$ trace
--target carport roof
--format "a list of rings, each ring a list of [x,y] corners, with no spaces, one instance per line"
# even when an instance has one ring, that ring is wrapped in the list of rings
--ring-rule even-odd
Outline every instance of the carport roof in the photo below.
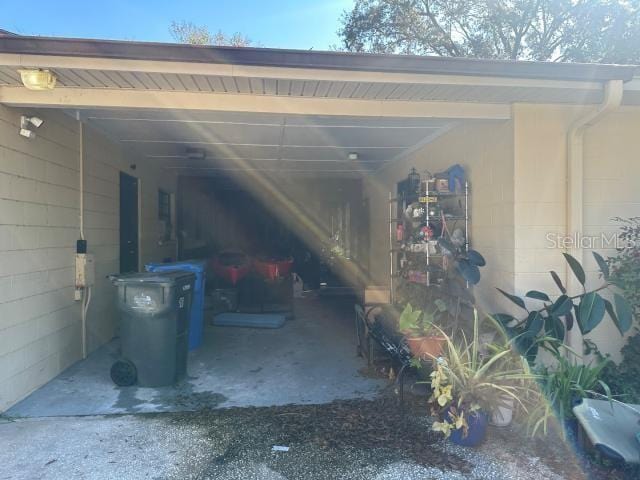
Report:
[[[66,109],[93,123],[113,139],[166,168],[203,172],[254,169],[303,173],[355,174],[375,170],[408,154],[463,121],[503,121],[510,118],[512,103],[593,105],[603,101],[603,83],[612,80],[625,81],[624,105],[640,105],[640,78],[634,79],[635,66],[484,60],[419,56],[204,46],[104,40],[32,37],[0,33],[0,102],[9,106]],[[31,91],[23,87],[18,70],[22,68],[52,69],[58,79],[55,90]],[[207,161],[189,159],[188,151],[196,149]],[[358,162],[349,161],[350,153],[358,153]]]
[[[295,68],[312,68],[363,71],[457,75],[492,76],[522,78],[591,81],[604,81],[613,79],[630,80],[634,75],[637,67],[622,65],[565,63],[477,59],[388,54],[378,54],[301,50],[213,46],[200,46],[164,43],[24,36],[17,35],[0,35],[0,52],[27,55],[41,55],[183,62],[264,66]]]

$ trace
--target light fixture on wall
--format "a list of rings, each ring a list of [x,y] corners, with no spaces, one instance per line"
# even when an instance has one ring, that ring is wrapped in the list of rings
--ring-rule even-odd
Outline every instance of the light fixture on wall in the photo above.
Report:
[[[206,156],[206,153],[204,149],[198,148],[194,148],[190,147],[186,149],[186,156],[188,159],[195,160],[204,160]]]
[[[353,161],[358,160],[359,156],[357,152],[350,152],[348,155],[348,159]]]
[[[20,120],[20,135],[26,138],[32,139],[36,137],[35,131],[30,130],[31,125],[37,129],[45,122],[40,118],[34,116],[30,117],[23,115]]]
[[[20,75],[23,84],[27,89],[40,91],[45,90],[51,90],[55,87],[57,79],[54,73],[45,69],[21,69],[17,71]]]

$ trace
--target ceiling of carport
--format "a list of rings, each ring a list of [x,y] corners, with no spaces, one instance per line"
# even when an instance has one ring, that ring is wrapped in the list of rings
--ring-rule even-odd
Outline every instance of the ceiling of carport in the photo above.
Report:
[[[159,163],[165,168],[178,170],[184,174],[222,174],[226,171],[251,170],[297,173],[359,174],[372,171],[427,142],[454,125],[454,121],[443,119],[310,116],[201,111],[149,110],[85,110],[81,112],[83,119],[140,156]],[[189,149],[203,150],[206,159],[191,159],[187,153]],[[358,160],[349,160],[349,153],[358,153]]]

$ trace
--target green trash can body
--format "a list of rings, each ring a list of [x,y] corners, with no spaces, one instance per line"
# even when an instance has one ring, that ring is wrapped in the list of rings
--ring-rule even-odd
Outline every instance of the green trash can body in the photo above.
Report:
[[[137,374],[137,385],[145,387],[171,386],[186,375],[190,311],[192,302],[195,278],[193,273],[182,271],[158,273],[135,273],[113,277],[113,282],[117,287],[117,303],[120,314],[121,355],[124,359],[134,364]]]

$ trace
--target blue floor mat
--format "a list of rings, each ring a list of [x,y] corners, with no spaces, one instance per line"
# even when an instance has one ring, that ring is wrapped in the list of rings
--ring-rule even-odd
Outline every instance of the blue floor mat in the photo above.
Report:
[[[253,328],[279,328],[284,325],[286,318],[284,314],[250,313],[234,313],[228,312],[215,315],[212,323],[215,326],[227,326]]]

